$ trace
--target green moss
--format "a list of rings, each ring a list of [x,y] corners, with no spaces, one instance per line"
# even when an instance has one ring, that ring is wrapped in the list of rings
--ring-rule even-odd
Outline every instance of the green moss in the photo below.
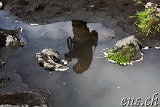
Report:
[[[117,62],[119,64],[129,63],[131,55],[132,56],[134,56],[134,48],[130,47],[132,46],[127,45],[125,46],[123,46],[122,49],[119,49],[116,47],[112,49],[107,50],[108,54],[107,58],[109,59],[107,60],[112,60]]]
[[[141,46],[142,46],[142,44],[140,40],[137,40],[138,45]]]
[[[153,11],[154,10],[158,7],[152,7],[147,9],[146,9],[143,11],[136,12],[136,15],[137,19],[135,23],[138,27],[139,30],[143,33],[147,35],[150,33],[152,33],[152,31],[156,31],[160,32],[160,24],[157,24],[155,23],[160,21],[160,18],[156,17],[155,15],[151,16],[149,16]]]

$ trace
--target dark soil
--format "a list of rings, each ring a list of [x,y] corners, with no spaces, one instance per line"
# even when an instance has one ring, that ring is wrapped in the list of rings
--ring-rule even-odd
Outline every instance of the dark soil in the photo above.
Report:
[[[18,105],[23,106],[21,105],[26,105],[26,104],[32,107],[33,106],[42,105],[46,103],[47,103],[48,98],[47,100],[48,95],[45,93],[43,93],[39,91],[28,91],[24,92],[14,93],[9,93],[0,95],[0,104],[7,104],[14,105]]]
[[[17,19],[27,23],[32,23],[47,24],[56,22],[61,21],[78,20],[82,20],[86,22],[92,22],[97,23],[95,22],[101,23],[105,26],[114,30],[115,30],[117,36],[124,38],[124,36],[129,36],[134,34],[140,41],[146,45],[152,45],[152,46],[160,44],[160,36],[158,37],[159,33],[154,36],[145,36],[140,34],[135,31],[137,30],[133,27],[134,21],[136,19],[130,19],[129,16],[133,16],[137,10],[138,11],[143,10],[144,8],[143,4],[137,4],[132,0],[0,0],[1,1],[3,2],[4,6],[3,8],[12,16],[18,17],[17,18]],[[43,95],[35,93],[29,94],[27,92],[23,92],[21,93],[16,93],[10,94],[0,95],[0,104],[8,103],[13,104],[15,104],[14,100],[18,102],[23,98],[21,104],[26,104],[26,100],[32,102],[29,104],[41,104],[41,98],[44,98]],[[145,3],[149,1],[152,1],[158,4],[159,0],[142,0],[144,4]],[[2,43],[2,47],[4,45],[4,41],[5,39],[6,38],[2,37],[4,39]],[[0,33],[1,36],[4,33]],[[17,99],[17,95],[19,99]]]
[[[147,45],[151,44],[154,42],[149,42],[147,41],[151,39],[149,38],[143,37],[139,37],[139,34],[136,34],[136,30],[133,28],[134,20],[135,19],[130,19],[129,16],[133,16],[134,15],[136,11],[143,10],[144,8],[143,4],[137,4],[132,0],[37,0],[1,0],[4,4],[4,9],[8,11],[11,15],[16,16],[18,19],[28,23],[37,23],[42,24],[51,23],[59,21],[78,20],[82,20],[88,22],[99,22],[103,24],[105,26],[115,30],[116,31],[116,35],[121,36],[133,35],[134,33],[141,40],[143,40],[142,43],[145,43]],[[149,1],[151,1],[158,4],[160,0],[141,0],[144,4]],[[157,44],[160,44],[159,40]],[[145,40],[142,39],[146,38]]]

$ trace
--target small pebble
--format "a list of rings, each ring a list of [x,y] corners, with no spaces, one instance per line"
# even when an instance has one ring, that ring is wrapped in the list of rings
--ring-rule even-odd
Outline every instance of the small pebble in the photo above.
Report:
[[[96,6],[92,5],[90,7],[92,8]]]
[[[1,1],[0,4],[0,10],[3,6],[3,3]]]
[[[142,49],[142,50],[146,50],[150,48],[147,46],[143,48]]]
[[[108,53],[106,52],[103,53],[105,54],[103,55],[108,56]]]

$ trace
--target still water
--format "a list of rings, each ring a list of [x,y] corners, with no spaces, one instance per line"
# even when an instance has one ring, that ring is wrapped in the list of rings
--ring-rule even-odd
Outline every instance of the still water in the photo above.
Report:
[[[105,40],[105,36],[115,35],[114,29],[107,28],[103,26],[99,23],[86,23],[81,21],[77,21],[59,22],[51,24],[45,25],[31,25],[19,22],[14,19],[7,16],[4,11],[0,11],[0,28],[11,29],[16,26],[20,26],[23,28],[22,35],[28,43],[26,46],[19,48],[15,48],[13,53],[9,54],[6,63],[6,71],[9,74],[15,74],[16,76],[10,76],[11,79],[14,78],[18,75],[21,82],[20,89],[35,89],[47,91],[51,92],[51,98],[48,104],[52,107],[121,107],[121,101],[123,97],[132,98],[141,98],[145,100],[145,98],[150,98],[155,93],[160,93],[160,87],[159,83],[160,79],[160,61],[159,59],[160,55],[160,51],[153,48],[148,50],[142,50],[144,57],[143,61],[135,63],[131,66],[121,66],[107,62],[105,58],[103,58],[104,55],[101,51],[106,48],[111,48],[118,40],[118,38]],[[52,48],[56,50],[61,54],[61,58],[67,60],[70,68],[68,72],[48,71],[38,65],[35,57],[35,53],[39,52],[45,48]],[[15,82],[19,81],[15,79]]]

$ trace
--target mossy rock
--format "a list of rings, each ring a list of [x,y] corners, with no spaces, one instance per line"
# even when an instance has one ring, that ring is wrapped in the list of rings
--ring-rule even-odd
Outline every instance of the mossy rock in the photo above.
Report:
[[[106,55],[108,61],[115,62],[122,65],[130,64],[132,61],[136,61],[142,59],[142,55],[140,51],[139,45],[139,41],[134,37],[136,36],[129,36],[131,37],[127,37],[117,42],[115,46],[111,49],[109,49],[107,50],[108,54],[107,57]]]

